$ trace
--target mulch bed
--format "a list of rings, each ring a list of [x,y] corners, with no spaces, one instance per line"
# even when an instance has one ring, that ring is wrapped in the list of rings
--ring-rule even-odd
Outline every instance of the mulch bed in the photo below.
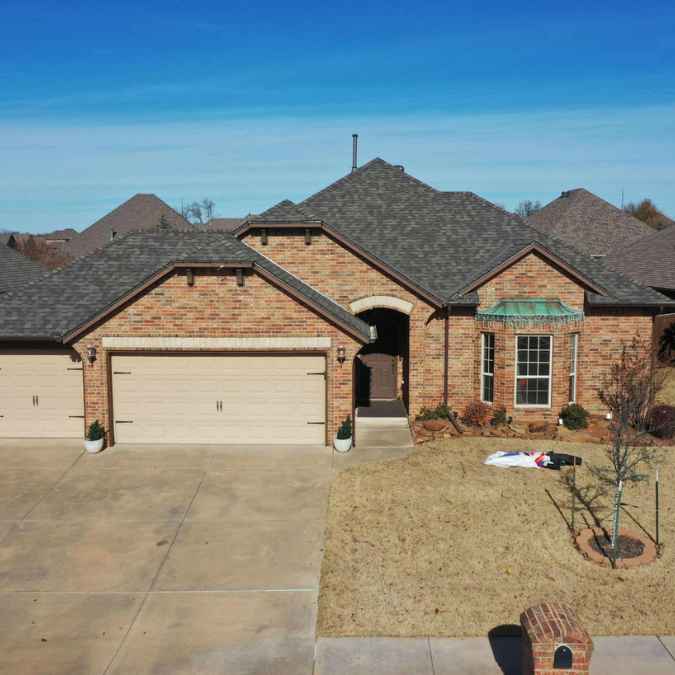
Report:
[[[632,537],[625,535],[619,535],[617,543],[617,557],[622,559],[639,557],[644,552],[645,548],[644,543]],[[595,537],[591,540],[590,544],[593,550],[602,555],[609,558],[612,553],[611,546],[611,539],[604,536],[600,537]]]

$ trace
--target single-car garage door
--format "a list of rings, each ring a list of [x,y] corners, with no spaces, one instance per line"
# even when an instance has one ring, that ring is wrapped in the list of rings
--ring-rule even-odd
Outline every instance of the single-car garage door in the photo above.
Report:
[[[196,443],[325,444],[325,357],[321,355],[154,355],[112,355],[113,408],[115,443]]]
[[[83,438],[83,366],[74,352],[4,352],[0,354],[0,437],[22,437]]]

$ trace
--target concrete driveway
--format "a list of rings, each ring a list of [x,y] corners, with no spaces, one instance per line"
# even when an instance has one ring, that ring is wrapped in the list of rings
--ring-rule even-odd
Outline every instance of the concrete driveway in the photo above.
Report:
[[[119,447],[94,456],[83,455],[79,442],[1,441],[0,456],[0,673],[95,674],[267,673],[300,675],[313,673],[314,633],[325,515],[329,485],[336,469],[331,451],[325,448],[135,447]]]

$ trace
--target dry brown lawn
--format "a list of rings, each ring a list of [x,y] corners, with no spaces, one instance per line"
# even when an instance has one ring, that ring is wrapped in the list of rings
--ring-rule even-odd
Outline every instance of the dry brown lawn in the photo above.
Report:
[[[659,393],[658,399],[664,403],[675,406],[675,367],[668,367],[668,374],[665,380],[663,389]]]
[[[569,503],[558,472],[541,469],[501,469],[481,464],[486,455],[499,449],[555,449],[580,455],[585,461],[603,462],[603,446],[481,438],[460,438],[422,447],[405,459],[356,466],[339,474],[332,487],[320,592],[318,630],[320,636],[481,636],[498,625],[517,624],[521,610],[544,599],[564,600],[574,606],[592,634],[675,634],[675,448],[661,448],[662,529],[663,555],[653,565],[631,570],[608,570],[584,560],[572,544],[563,519],[547,494],[547,489],[568,516]],[[654,489],[652,481],[626,490],[626,507],[650,533],[654,532]],[[579,484],[589,477],[585,465],[578,470]],[[636,527],[625,514],[622,525]]]

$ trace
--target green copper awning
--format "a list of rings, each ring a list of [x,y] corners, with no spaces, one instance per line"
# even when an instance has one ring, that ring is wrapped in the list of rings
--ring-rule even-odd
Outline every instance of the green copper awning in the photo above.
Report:
[[[583,312],[574,310],[558,299],[526,298],[528,299],[516,299],[502,300],[489,309],[477,311],[477,319],[484,322],[499,322],[513,326],[518,326],[554,323],[567,323],[581,321],[584,317]]]

